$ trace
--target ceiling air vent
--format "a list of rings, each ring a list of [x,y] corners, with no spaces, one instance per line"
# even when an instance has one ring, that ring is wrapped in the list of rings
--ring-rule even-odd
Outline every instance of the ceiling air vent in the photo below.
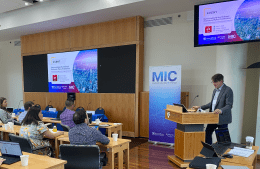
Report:
[[[146,27],[151,27],[165,25],[172,24],[172,17],[168,17],[166,18],[162,18],[153,20],[149,20],[145,21],[144,25],[146,29]]]
[[[14,46],[21,46],[21,41],[14,41]]]

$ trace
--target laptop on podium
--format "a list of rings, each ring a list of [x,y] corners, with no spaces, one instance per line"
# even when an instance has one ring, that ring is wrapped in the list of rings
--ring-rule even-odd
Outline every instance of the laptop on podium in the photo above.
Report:
[[[20,161],[20,157],[22,154],[22,153],[19,143],[3,141],[0,141],[0,147],[2,156],[0,156],[2,158],[6,160],[2,163],[5,164],[10,164]]]

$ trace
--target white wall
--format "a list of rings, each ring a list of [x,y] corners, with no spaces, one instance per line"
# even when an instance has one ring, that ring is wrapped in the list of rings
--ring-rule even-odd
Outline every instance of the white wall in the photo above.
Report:
[[[212,92],[214,87],[211,83],[211,77],[215,74],[216,70],[216,47],[200,47],[194,48],[193,35],[194,37],[194,30],[193,21],[187,21],[187,13],[186,12],[164,16],[160,16],[151,18],[145,18],[145,20],[149,20],[171,16],[173,17],[173,25],[165,25],[153,27],[145,28],[144,34],[145,32],[144,63],[144,91],[149,91],[149,66],[174,65],[182,65],[182,91],[190,92],[190,104],[195,96],[199,94],[199,98],[196,98],[192,105],[197,105],[199,106],[203,104],[208,103],[211,99]],[[179,14],[182,17],[178,17]]]
[[[236,142],[239,143],[241,142],[242,132],[242,127],[244,107],[245,90],[246,82],[246,70],[242,68],[246,68],[247,54],[247,44],[235,44],[237,45],[232,45],[218,46],[217,48],[216,71],[216,73],[220,73],[224,75],[224,83],[232,89],[233,91],[234,96],[232,112],[232,122],[229,126],[230,135],[231,135],[232,142]]]
[[[23,99],[22,86],[22,79],[21,58],[21,46],[14,46],[14,40],[10,41],[0,42],[0,83],[1,81],[0,90],[0,97],[6,97],[8,101],[8,107],[12,107],[17,108],[19,101]],[[22,104],[23,103],[21,103],[20,108]]]

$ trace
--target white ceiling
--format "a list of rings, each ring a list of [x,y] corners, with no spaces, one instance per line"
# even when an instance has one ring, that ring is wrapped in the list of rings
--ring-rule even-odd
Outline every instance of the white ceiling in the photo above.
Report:
[[[33,5],[25,7],[23,0],[0,0],[0,41],[4,41],[18,39],[23,35],[36,33],[71,27],[101,22],[123,18],[135,16],[139,15],[148,18],[150,17],[190,11],[194,9],[194,5],[215,2],[219,2],[219,0],[43,0],[50,2],[42,3],[39,2]]]

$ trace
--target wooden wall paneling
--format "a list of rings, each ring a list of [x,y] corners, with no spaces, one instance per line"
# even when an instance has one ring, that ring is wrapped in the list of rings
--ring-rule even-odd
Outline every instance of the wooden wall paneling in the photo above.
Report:
[[[68,29],[64,29],[47,32],[43,33],[45,34],[45,51],[46,53],[57,52],[69,51],[70,49],[70,28],[66,28]]]
[[[181,104],[182,104],[187,108],[189,108],[189,92],[181,92]]]
[[[46,106],[43,108],[41,109],[46,109],[44,108],[48,105],[51,105],[58,110],[63,110],[63,109],[65,106],[65,102],[67,99],[67,93],[46,93]]]
[[[140,132],[139,130],[140,137],[145,137],[149,138],[149,92],[141,92],[140,95],[140,103],[139,120],[139,128]]]
[[[74,50],[80,48],[87,48],[93,46],[99,45],[99,30],[100,32],[99,26],[99,22],[98,24],[94,24],[81,26],[71,28],[71,48]]]
[[[21,50],[23,55],[29,54],[27,55],[29,55],[41,53],[44,53],[44,33],[39,33],[37,34],[27,35],[22,37],[21,40],[22,47]]]
[[[43,108],[41,109],[45,109],[46,105],[47,107],[46,101],[46,97],[47,93],[45,92],[24,92],[24,100],[23,98],[24,103],[28,101],[33,101],[35,105],[36,104],[38,104]]]
[[[102,94],[96,93],[76,93],[76,103],[75,107],[77,108],[78,107],[84,107],[85,110],[90,110],[94,111],[98,108],[100,107],[100,95]]]
[[[113,22],[113,28],[114,26],[113,33],[113,43],[117,43],[126,42],[136,41],[136,17],[130,17],[132,18],[127,18],[114,21]]]
[[[135,128],[134,129],[135,120],[134,116],[135,100],[135,94],[131,94],[113,93],[102,93],[101,96],[101,107],[104,108],[106,115],[107,116],[109,121],[112,122],[119,123],[123,123],[123,131],[125,131],[134,132]]]
[[[114,27],[113,24],[114,26],[114,21],[109,21],[111,22],[104,22],[99,24],[100,28],[99,37],[99,43],[100,45],[107,44],[113,44],[113,40],[114,34],[113,36],[114,30],[113,32]]]
[[[144,18],[140,16],[135,17],[137,18],[137,24],[136,39],[139,41],[144,41]]]

